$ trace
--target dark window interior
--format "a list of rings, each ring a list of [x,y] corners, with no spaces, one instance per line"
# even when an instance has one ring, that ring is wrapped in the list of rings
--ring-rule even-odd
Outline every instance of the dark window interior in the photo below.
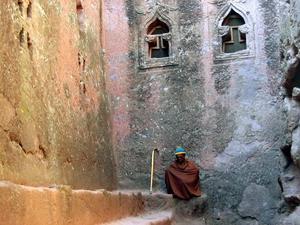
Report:
[[[163,22],[158,19],[157,19],[151,24],[150,24],[147,30],[147,34],[150,35],[155,35],[156,37],[153,42],[149,42],[149,57],[152,58],[160,58],[169,57],[169,43],[168,41],[163,39],[162,36],[162,34],[169,33],[169,27]]]
[[[240,32],[239,30],[239,26],[246,24],[245,23],[244,19],[237,13],[236,12],[232,10],[229,14],[224,20],[222,24],[224,26],[230,26],[229,31],[227,35],[226,35],[222,38],[222,42],[223,52],[227,53],[231,53],[246,49],[246,35]]]
[[[244,19],[237,13],[233,10],[231,10],[231,11],[228,15],[224,20],[222,24],[222,26],[237,26],[244,25],[245,23]]]

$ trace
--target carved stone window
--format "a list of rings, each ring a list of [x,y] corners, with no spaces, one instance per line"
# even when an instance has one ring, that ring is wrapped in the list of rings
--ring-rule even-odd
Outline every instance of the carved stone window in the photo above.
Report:
[[[225,53],[231,53],[246,49],[246,34],[242,33],[239,29],[240,26],[245,24],[245,22],[243,18],[238,14],[234,11],[232,10],[228,16],[227,16],[223,22],[222,26],[228,26],[229,30],[228,34],[222,37],[222,51]]]
[[[136,11],[140,15],[139,20],[139,66],[141,69],[145,69],[157,67],[171,66],[178,65],[178,31],[177,14],[174,12],[178,9],[160,3],[156,3],[154,7],[144,12],[141,10]]]
[[[250,12],[242,8],[240,4],[229,2],[221,9],[218,18],[217,16],[218,32],[218,44],[216,50],[216,60],[223,60],[239,58],[248,57],[254,56],[254,29],[252,19],[250,16]]]
[[[169,42],[166,37],[167,37],[169,33],[169,29],[167,25],[158,19],[151,24],[149,25],[147,33],[148,33],[147,38],[149,46],[149,50],[148,50],[150,59],[151,58],[160,58],[169,57]]]

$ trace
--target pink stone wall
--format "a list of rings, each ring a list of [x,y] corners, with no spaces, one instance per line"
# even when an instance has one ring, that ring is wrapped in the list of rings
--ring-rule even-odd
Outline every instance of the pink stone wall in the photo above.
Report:
[[[113,146],[115,150],[116,160],[120,169],[119,163],[122,159],[122,155],[121,146],[123,145],[126,138],[130,133],[130,129],[129,124],[130,120],[129,109],[129,98],[128,94],[129,84],[129,75],[132,68],[129,57],[129,49],[131,45],[130,31],[128,25],[128,19],[126,13],[126,3],[122,0],[113,0],[109,1],[105,1],[103,8],[104,40],[106,79],[107,90],[110,98],[112,125],[112,134]]]

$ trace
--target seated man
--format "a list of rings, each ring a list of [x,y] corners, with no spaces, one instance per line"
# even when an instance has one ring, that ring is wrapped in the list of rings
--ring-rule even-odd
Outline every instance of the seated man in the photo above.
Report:
[[[173,194],[173,197],[185,200],[189,200],[193,197],[197,197],[201,196],[201,193],[199,185],[199,170],[194,162],[190,161],[185,158],[186,152],[183,148],[179,147],[175,151],[176,160],[169,166],[165,172],[165,181],[168,194]]]

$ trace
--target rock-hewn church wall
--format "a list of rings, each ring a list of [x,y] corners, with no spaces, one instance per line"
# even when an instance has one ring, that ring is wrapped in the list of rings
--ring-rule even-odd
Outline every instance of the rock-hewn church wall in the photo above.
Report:
[[[280,180],[282,185],[283,197],[290,209],[287,214],[289,215],[286,219],[284,216],[278,224],[288,225],[289,224],[299,224],[300,218],[300,210],[299,206],[300,202],[300,148],[299,141],[300,137],[299,122],[300,109],[299,98],[300,82],[299,84],[300,68],[300,58],[299,54],[300,42],[300,19],[299,15],[300,11],[300,5],[299,1],[293,0],[285,3],[288,10],[281,16],[281,20],[282,25],[280,26],[281,42],[281,66],[283,77],[283,84],[285,95],[285,100],[284,100],[287,118],[287,139],[285,145],[282,149],[286,159],[286,165],[284,170],[281,175]]]
[[[112,0],[105,3],[104,9],[106,30],[107,74],[108,91],[112,102],[113,132],[113,141],[118,160],[118,175],[121,187],[132,188],[147,188],[149,184],[150,162],[152,148],[158,148],[160,152],[156,167],[155,188],[164,189],[164,169],[173,160],[175,147],[181,145],[187,149],[188,157],[200,165],[202,188],[208,195],[212,218],[212,224],[272,224],[278,210],[281,193],[278,181],[284,162],[280,148],[285,145],[287,139],[286,130],[286,118],[281,90],[280,53],[279,13],[287,11],[287,6],[276,0],[191,1],[169,0],[160,1],[148,0]],[[235,10],[245,21],[246,26],[240,29],[246,36],[247,50],[236,54],[222,54],[222,36],[228,32],[222,25],[222,21],[231,9]],[[169,34],[162,38],[169,42],[170,53],[169,57],[152,59],[149,55],[149,43],[154,40],[148,28],[157,18],[169,27]]]
[[[76,188],[113,188],[115,184],[114,162],[111,145],[111,132],[108,107],[105,89],[105,81],[102,63],[101,11],[101,1],[88,0],[84,1],[42,0],[1,0],[0,5],[0,25],[1,29],[0,44],[0,179],[22,184],[33,185],[66,184]]]

